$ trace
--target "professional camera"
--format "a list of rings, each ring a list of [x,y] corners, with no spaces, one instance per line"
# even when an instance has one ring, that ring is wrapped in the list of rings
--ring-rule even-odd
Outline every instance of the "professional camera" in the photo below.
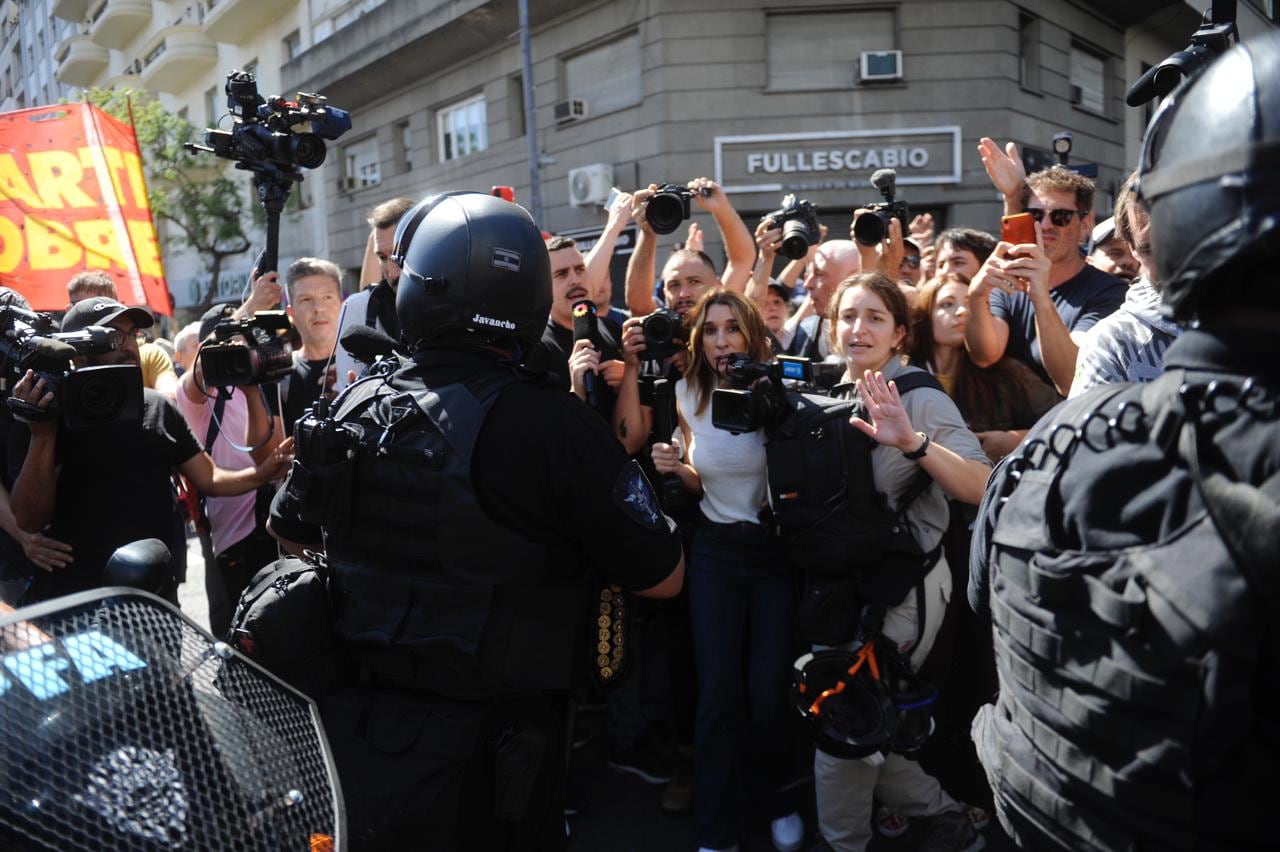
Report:
[[[326,105],[326,98],[319,95],[299,92],[294,102],[277,95],[265,100],[259,93],[253,73],[232,71],[227,77],[225,86],[228,108],[234,117],[234,125],[230,131],[210,129],[205,132],[205,142],[216,156],[238,162],[240,167],[252,170],[261,165],[269,165],[290,172],[300,167],[315,169],[323,163],[326,155],[325,140],[335,140],[352,127],[347,111]]]
[[[853,227],[855,240],[865,246],[876,246],[886,237],[890,220],[895,218],[900,221],[903,237],[906,237],[909,228],[908,223],[909,209],[906,201],[895,201],[896,187],[896,171],[892,169],[880,169],[872,174],[870,182],[881,194],[885,201],[866,205],[867,211],[861,214],[855,219]]]
[[[808,393],[827,394],[839,381],[846,369],[846,365],[842,362],[814,361],[805,357],[778,355],[777,359],[781,369],[782,378],[786,383],[788,389]]]
[[[789,194],[784,197],[781,208],[766,215],[762,219],[771,221],[773,227],[781,227],[783,232],[781,247],[781,253],[790,259],[795,260],[805,257],[810,247],[818,243],[820,239],[820,228],[817,216],[818,208],[807,200],[797,200],[795,194]]]
[[[278,381],[293,370],[292,348],[287,335],[290,324],[285,311],[260,311],[253,318],[226,319],[219,322],[213,330],[217,343],[202,346],[198,354],[206,387],[219,387],[259,385]],[[230,341],[238,337],[243,343]]]
[[[646,349],[642,356],[646,360],[658,360],[670,357],[683,350],[683,319],[673,310],[664,308],[654,312],[643,319],[641,323]]]
[[[715,389],[712,394],[712,422],[714,427],[736,434],[755,431],[760,428],[770,429],[782,422],[791,410],[783,383],[789,371],[793,376],[799,375],[794,362],[802,359],[790,358],[767,364],[753,361],[743,353],[731,356],[726,368],[733,389]]]
[[[9,394],[29,369],[53,396],[52,404],[44,411],[11,402],[10,409],[27,419],[60,419],[69,430],[82,431],[141,421],[143,404],[141,373],[136,365],[112,365],[76,368],[73,363],[74,357],[102,354],[118,349],[122,341],[122,333],[110,327],[92,326],[72,333],[54,333],[52,320],[45,315],[33,313],[13,306],[0,308],[0,389]]]
[[[646,221],[654,232],[661,235],[669,234],[677,230],[680,224],[691,217],[691,201],[694,193],[685,186],[674,184],[666,184],[659,188],[655,194],[649,198],[645,212]],[[704,188],[700,192],[704,197],[710,194],[709,190]]]

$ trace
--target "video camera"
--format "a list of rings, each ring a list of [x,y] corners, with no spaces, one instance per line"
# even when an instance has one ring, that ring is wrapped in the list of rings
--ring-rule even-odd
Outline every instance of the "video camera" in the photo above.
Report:
[[[870,182],[881,194],[885,201],[866,205],[867,212],[860,214],[854,221],[853,229],[855,240],[865,246],[875,246],[885,239],[890,221],[895,218],[900,221],[904,240],[910,228],[908,224],[909,208],[905,201],[895,200],[897,175],[895,169],[879,169],[871,175]]]
[[[0,389],[9,394],[29,369],[53,396],[53,401],[46,410],[11,401],[8,407],[23,418],[33,420],[60,418],[68,429],[79,431],[98,429],[130,422],[141,422],[143,402],[141,374],[137,365],[112,365],[76,368],[73,363],[74,357],[103,354],[118,349],[122,342],[122,333],[114,328],[92,326],[72,333],[56,333],[51,317],[9,305],[0,308]]]
[[[678,313],[668,308],[658,310],[644,318],[641,323],[646,348],[641,357],[645,360],[659,360],[670,357],[683,350],[684,346],[678,342],[683,335],[683,319]]]
[[[782,228],[783,234],[780,252],[789,259],[796,260],[805,257],[810,247],[817,244],[821,238],[817,206],[806,200],[797,200],[795,194],[788,194],[784,198],[779,209],[765,215],[762,219],[771,221],[773,226]]]
[[[292,348],[287,335],[290,324],[285,311],[259,311],[253,318],[223,319],[213,329],[217,343],[202,345],[199,355],[205,386],[210,387],[246,386],[266,384],[278,381],[293,370]],[[233,337],[241,339],[245,343],[232,342]]]
[[[693,191],[684,186],[673,184],[662,185],[649,199],[645,211],[645,218],[651,228],[656,234],[663,235],[676,231],[683,222],[691,217],[691,203]],[[710,194],[710,190],[704,188],[699,192],[705,197]]]
[[[288,101],[282,95],[265,99],[259,94],[254,75],[249,72],[234,71],[228,74],[225,86],[228,108],[234,117],[234,125],[230,131],[211,129],[205,131],[206,147],[191,146],[236,162],[238,168],[255,171],[265,168],[291,173],[300,167],[314,169],[323,164],[326,154],[325,140],[335,140],[352,128],[350,117],[346,110],[328,106],[322,95],[299,92],[296,101]]]
[[[787,393],[813,393],[824,394],[838,381],[844,370],[844,364],[813,362],[809,358],[781,355],[772,363],[753,362],[747,355],[732,355],[726,367],[733,389],[715,389],[712,394],[712,422],[714,427],[738,434],[763,428],[767,431],[774,429],[785,420],[793,408]]]

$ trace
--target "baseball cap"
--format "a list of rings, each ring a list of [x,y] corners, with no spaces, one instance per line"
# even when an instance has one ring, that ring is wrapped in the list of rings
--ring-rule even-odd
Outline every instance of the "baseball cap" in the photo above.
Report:
[[[769,290],[773,291],[784,301],[790,301],[793,291],[788,287],[776,280],[771,279],[767,286]]]
[[[209,309],[201,316],[199,330],[199,341],[206,340],[220,321],[229,317],[235,311],[236,306],[228,303],[215,305]]]
[[[92,297],[80,301],[70,307],[64,316],[61,327],[63,332],[79,331],[90,326],[106,326],[119,317],[127,315],[138,328],[151,328],[154,324],[154,318],[148,309],[137,307],[128,307],[113,299],[102,297]]]
[[[1092,231],[1090,241],[1087,252],[1091,253],[1112,238],[1115,232],[1115,222],[1114,217],[1109,217],[1096,225]]]

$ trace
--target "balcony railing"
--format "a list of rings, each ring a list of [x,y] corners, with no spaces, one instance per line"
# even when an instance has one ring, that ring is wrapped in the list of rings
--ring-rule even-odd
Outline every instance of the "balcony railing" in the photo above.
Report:
[[[107,0],[104,4],[89,10],[90,32],[94,41],[105,47],[113,49],[123,49],[152,19],[152,0]]]
[[[276,19],[297,5],[295,0],[204,0],[204,28],[208,36],[216,42],[238,44],[262,29],[264,25]]]
[[[109,53],[107,49],[96,43],[87,35],[75,35],[65,40],[57,49],[55,57],[58,61],[56,76],[61,83],[72,86],[85,87],[90,86],[107,66],[109,59]]]
[[[158,32],[139,54],[143,58],[139,80],[148,90],[173,93],[180,92],[199,76],[213,68],[217,59],[217,48],[200,27],[189,23],[166,27]]]

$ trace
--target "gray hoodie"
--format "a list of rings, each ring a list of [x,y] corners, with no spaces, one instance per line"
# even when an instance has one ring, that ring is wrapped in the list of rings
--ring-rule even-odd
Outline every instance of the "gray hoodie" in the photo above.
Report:
[[[1162,301],[1159,293],[1148,279],[1142,278],[1128,289],[1125,301],[1119,310],[1095,324],[1079,348],[1075,374],[1069,396],[1074,397],[1095,386],[1120,382],[1149,382],[1161,373],[1165,350],[1181,334],[1181,329],[1161,313]]]

